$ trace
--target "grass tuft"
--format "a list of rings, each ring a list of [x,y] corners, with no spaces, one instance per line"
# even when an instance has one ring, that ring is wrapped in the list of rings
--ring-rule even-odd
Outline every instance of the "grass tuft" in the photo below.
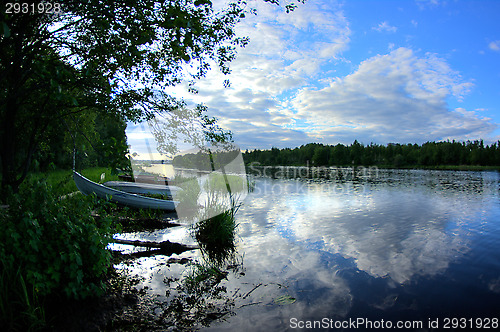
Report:
[[[237,203],[232,194],[230,197],[230,201],[229,205],[221,199],[221,195],[213,192],[209,194],[207,203],[203,211],[198,223],[194,224],[194,238],[198,241],[202,253],[212,262],[217,266],[224,264],[233,258],[236,250],[235,239],[236,230],[238,225],[235,220],[235,216],[241,204]]]

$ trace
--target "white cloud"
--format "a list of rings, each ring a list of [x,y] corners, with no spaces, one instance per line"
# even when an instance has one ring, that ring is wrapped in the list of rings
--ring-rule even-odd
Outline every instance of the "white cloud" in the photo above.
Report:
[[[431,9],[441,6],[439,5],[444,6],[446,5],[446,1],[440,0],[416,0],[416,3],[418,7],[422,10],[429,8]]]
[[[250,5],[257,7],[258,16],[247,17],[237,29],[238,35],[250,37],[250,43],[246,48],[239,50],[238,55],[231,65],[232,74],[226,77],[216,70],[210,71],[206,78],[197,83],[199,95],[189,95],[180,88],[171,89],[179,96],[194,104],[203,103],[208,106],[210,115],[219,118],[219,124],[233,132],[236,143],[244,149],[256,147],[269,148],[273,146],[281,147],[299,145],[310,140],[307,133],[289,128],[293,121],[286,105],[297,89],[308,84],[309,79],[316,77],[319,81],[323,65],[341,60],[341,53],[346,50],[350,41],[350,33],[349,24],[341,9],[332,2],[324,4],[318,1],[308,1],[307,5],[300,5],[293,13],[287,14],[275,6],[258,1]],[[225,78],[231,81],[231,88],[224,89],[222,82]]]
[[[498,41],[493,41],[489,43],[489,48],[494,51],[500,51],[500,40],[496,40]]]
[[[428,54],[424,57],[417,57],[411,49],[399,48],[386,55],[378,55],[362,62],[356,72],[343,78],[338,78],[327,86],[321,89],[303,88],[293,101],[294,108],[298,111],[297,117],[314,125],[315,129],[314,135],[320,140],[330,143],[341,142],[348,143],[356,139],[368,143],[372,141],[377,143],[400,142],[422,142],[427,140],[460,139],[485,136],[497,127],[487,118],[480,118],[474,111],[448,110],[447,98],[454,97],[460,101],[472,87],[472,83],[463,81],[459,74],[451,69],[445,61],[432,54]]]
[[[410,49],[389,44],[390,53],[376,56],[363,61],[352,75],[333,78],[331,65],[349,61],[342,58],[342,53],[349,48],[351,30],[342,8],[329,1],[323,3],[311,0],[290,14],[284,14],[275,6],[259,1],[254,3],[259,15],[246,18],[238,29],[239,36],[250,36],[250,44],[244,49],[239,50],[236,60],[231,64],[232,74],[226,77],[216,70],[210,71],[206,78],[197,83],[198,95],[188,94],[186,87],[173,87],[168,92],[192,104],[203,103],[209,108],[209,115],[217,117],[221,126],[233,132],[236,143],[244,149],[296,146],[313,141],[328,143],[351,143],[356,139],[365,143],[414,142],[452,138],[470,139],[488,136],[497,126],[489,119],[480,117],[477,112],[447,107],[449,97],[461,101],[474,86],[470,81],[464,81],[458,72],[452,70],[446,61],[433,54],[417,55]],[[381,31],[397,31],[387,22],[383,22],[373,29]],[[231,88],[223,88],[222,82],[229,77]]]
[[[127,128],[127,142],[130,147],[130,153],[136,153],[140,154],[134,159],[161,159],[165,158],[158,153],[157,152],[157,145],[154,137],[149,128],[148,123],[144,123],[137,125],[129,124]]]
[[[379,32],[389,32],[393,33],[397,31],[397,27],[389,25],[389,23],[385,21],[383,22],[381,22],[378,26],[371,28]]]

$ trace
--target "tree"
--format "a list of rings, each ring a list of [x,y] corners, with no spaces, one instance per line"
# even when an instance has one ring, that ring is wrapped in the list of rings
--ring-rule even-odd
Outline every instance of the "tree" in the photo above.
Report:
[[[350,147],[350,157],[352,161],[353,164],[358,165],[360,164],[363,157],[362,154],[363,154],[364,146],[357,141],[356,139]]]
[[[69,115],[90,111],[113,115],[125,120],[137,122],[150,119],[159,114],[168,114],[184,104],[166,93],[167,88],[187,81],[191,89],[196,80],[204,76],[214,64],[225,74],[230,73],[229,64],[235,56],[237,48],[247,45],[248,38],[235,36],[234,26],[251,11],[244,1],[235,1],[219,12],[215,11],[210,0],[133,1],[73,0],[58,2],[51,13],[39,12],[49,2],[31,1],[15,2],[16,7],[1,0],[2,14],[0,18],[0,150],[2,181],[2,190],[9,186],[17,188],[24,178],[46,130],[54,123],[67,119]],[[199,120],[208,133],[213,127],[214,120],[202,115]],[[284,6],[289,12],[296,5],[289,3]],[[263,0],[278,5],[278,0]],[[29,11],[16,13],[16,8]]]
[[[350,164],[348,148],[342,144],[339,143],[334,147],[330,162],[330,164],[335,165],[337,166]]]
[[[329,162],[329,148],[325,146],[321,145],[315,148],[314,153],[312,159],[313,164],[316,166],[328,166]]]

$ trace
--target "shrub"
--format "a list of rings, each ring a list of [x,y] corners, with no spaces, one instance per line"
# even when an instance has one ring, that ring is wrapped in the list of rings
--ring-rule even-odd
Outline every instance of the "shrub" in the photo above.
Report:
[[[79,299],[102,294],[104,287],[103,279],[110,265],[111,254],[105,249],[112,234],[111,219],[101,217],[97,223],[91,215],[91,211],[96,207],[95,200],[91,197],[77,197],[62,199],[56,197],[49,186],[44,181],[28,183],[21,188],[19,194],[11,195],[8,200],[9,207],[1,212],[0,221],[2,225],[0,229],[0,253],[3,266],[17,266],[24,281],[32,287],[37,295],[44,296],[55,294],[64,294],[67,298]]]

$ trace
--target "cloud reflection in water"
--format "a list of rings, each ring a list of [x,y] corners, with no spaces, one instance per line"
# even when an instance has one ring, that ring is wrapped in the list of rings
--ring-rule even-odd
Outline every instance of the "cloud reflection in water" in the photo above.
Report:
[[[280,196],[280,199],[269,212],[268,218],[278,220],[282,236],[302,244],[306,247],[314,246],[318,249],[347,258],[353,259],[359,269],[375,277],[388,276],[398,283],[408,282],[416,275],[432,276],[445,270],[450,262],[467,250],[467,239],[457,224],[464,215],[474,215],[480,207],[468,198],[467,203],[459,206],[455,203],[455,197],[447,197],[431,191],[424,187],[400,187],[396,190],[387,186],[377,186],[365,187],[362,191],[347,193],[338,193],[321,189],[322,184],[310,184],[307,195],[292,193]],[[446,228],[455,228],[455,235]]]

